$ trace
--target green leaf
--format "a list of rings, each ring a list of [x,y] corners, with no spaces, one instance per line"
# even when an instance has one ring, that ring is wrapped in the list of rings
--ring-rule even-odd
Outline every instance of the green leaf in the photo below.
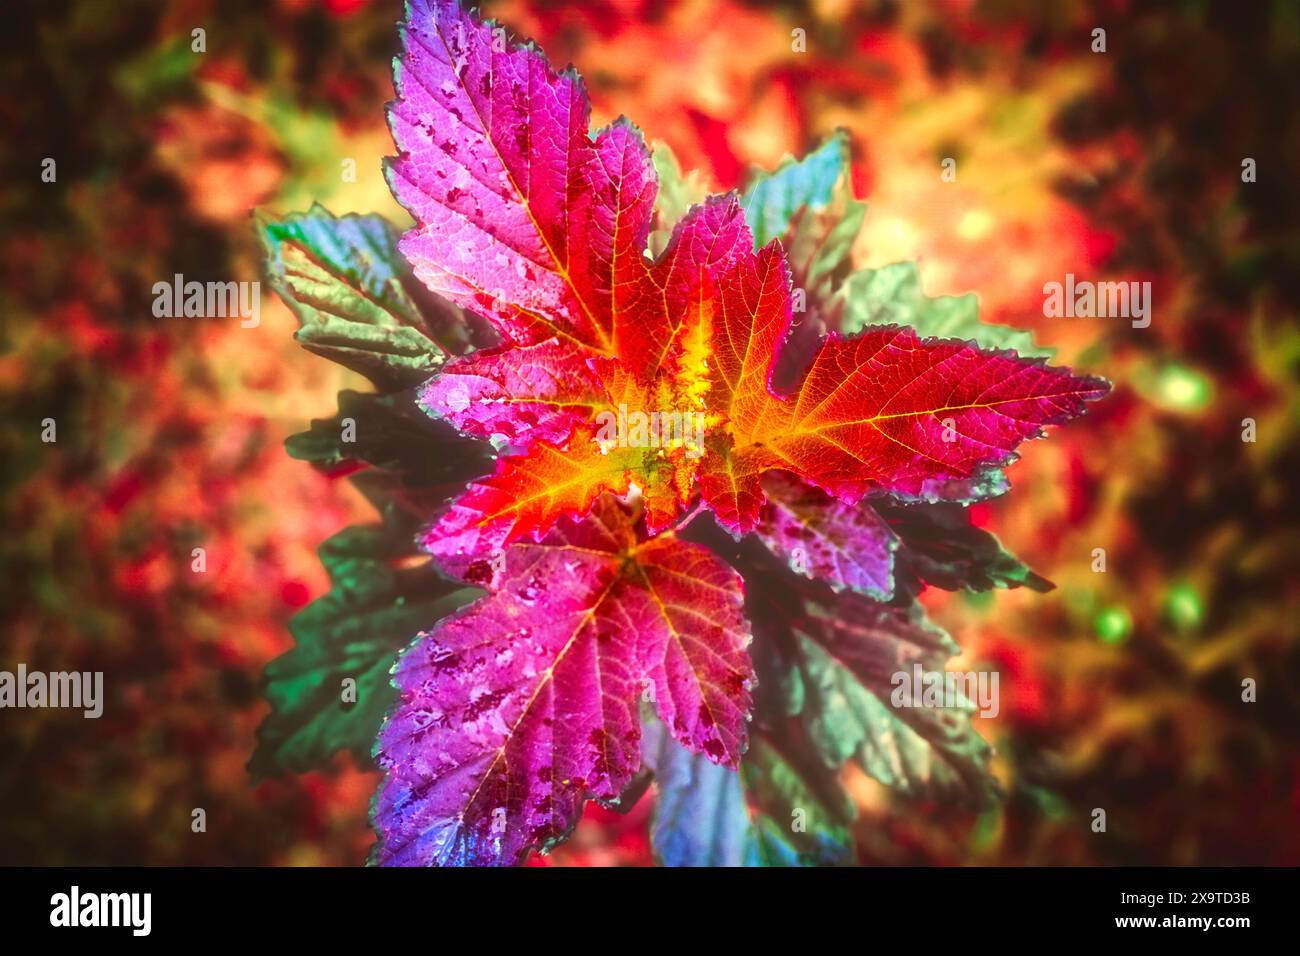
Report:
[[[849,592],[836,592],[817,584],[753,569],[746,574],[747,594],[762,592],[750,601],[755,634],[753,652],[759,685],[756,698],[761,715],[795,715],[809,751],[829,770],[838,771],[848,759],[855,759],[870,776],[898,792],[980,807],[988,805],[998,795],[997,784],[986,769],[991,750],[970,724],[971,703],[962,700],[952,709],[895,706],[893,695],[897,673],[910,677],[916,664],[925,672],[942,672],[959,649],[947,634],[927,621],[920,606],[896,607]]]
[[[750,649],[756,672],[754,733],[789,742],[781,751],[787,762],[801,767],[805,781],[824,780],[821,792],[838,791],[837,773],[851,758],[876,780],[900,793],[922,795],[947,802],[983,807],[998,797],[998,785],[986,767],[991,750],[972,725],[968,702],[950,709],[894,706],[895,675],[920,664],[925,672],[942,672],[959,649],[946,633],[927,621],[916,603],[904,607],[881,603],[851,591],[834,592],[828,585],[793,575],[755,539],[729,544],[726,534],[697,520],[686,535],[718,549],[739,569],[746,582],[746,611],[755,633]],[[797,754],[805,763],[795,764],[789,755]],[[752,751],[742,761],[742,772],[751,759]],[[762,764],[748,772],[763,773]]]
[[[992,750],[971,725],[975,704],[963,697],[952,708],[896,706],[892,696],[898,673],[910,678],[917,664],[927,673],[943,673],[948,658],[959,652],[947,635],[925,622],[918,607],[907,611],[878,605],[874,608],[856,607],[844,618],[845,608],[810,609],[810,621],[800,639],[800,673],[806,690],[805,722],[810,740],[829,766],[838,767],[851,757],[878,782],[903,794],[980,807],[992,805],[999,792],[986,767]]]
[[[447,423],[430,418],[416,403],[413,390],[379,395],[345,390],[338,395],[339,411],[330,419],[313,420],[309,430],[289,437],[285,444],[289,455],[330,471],[352,462],[361,462],[390,472],[400,483],[408,487],[438,485],[457,486],[490,470],[492,459],[488,443],[460,435]]]
[[[447,351],[461,351],[473,340],[476,324],[459,309],[422,294],[397,246],[397,231],[378,215],[335,217],[318,204],[309,212],[279,219],[263,213],[255,216],[255,226],[263,247],[268,281],[299,319],[300,327],[295,337],[308,349],[365,375],[381,390],[407,388],[426,380],[444,360]]]
[[[384,717],[396,697],[389,680],[389,670],[398,653],[418,633],[482,593],[441,578],[429,565],[399,568],[395,563],[416,553],[409,537],[382,525],[349,527],[328,539],[320,547],[320,557],[331,578],[332,590],[303,609],[289,622],[296,646],[269,664],[265,670],[266,696],[272,709],[259,728],[257,746],[248,767],[252,776],[259,778],[322,767],[339,750],[350,751],[359,763],[369,765],[371,748]],[[355,702],[344,702],[343,680],[355,680]]]
[[[262,724],[249,770],[258,777],[321,766],[338,750],[349,750],[363,763],[395,694],[387,677],[395,656],[416,635],[479,593],[442,579],[427,561],[421,566],[398,566],[417,555],[413,540],[415,526],[467,480],[489,469],[492,456],[486,444],[467,439],[421,412],[410,389],[428,379],[447,355],[485,342],[482,320],[427,295],[397,250],[397,231],[379,215],[335,217],[317,205],[309,213],[278,218],[262,214],[255,217],[269,281],[300,320],[297,338],[309,349],[367,376],[384,394],[340,392],[338,414],[285,441],[289,455],[329,471],[355,464],[371,466],[351,479],[385,517],[385,525],[348,528],[323,543],[320,554],[332,581],[331,591],[302,610],[289,624],[297,644],[266,668],[266,694],[273,711]],[[355,680],[356,702],[344,700],[343,681]]]
[[[765,866],[805,866],[846,865],[854,862],[854,842],[849,825],[857,813],[853,803],[839,788],[833,774],[795,758],[793,748],[781,747],[774,736],[754,733],[749,750],[741,761],[741,772],[749,800],[759,811],[755,818],[759,861]]]
[[[915,507],[880,498],[872,500],[872,504],[902,541],[895,558],[899,574],[909,571],[921,580],[947,590],[987,591],[996,588],[1027,587],[1040,593],[1051,591],[1055,586],[1004,549],[995,535],[971,524],[968,509],[960,504],[941,502]]]
[[[923,292],[918,268],[914,262],[899,262],[877,269],[860,270],[849,276],[837,294],[842,304],[842,331],[849,335],[869,325],[896,324],[912,326],[923,337],[972,340],[983,349],[1011,349],[1025,357],[1051,357],[1055,350],[1037,346],[1030,331],[982,323],[979,318],[978,298],[974,295],[928,297]]]

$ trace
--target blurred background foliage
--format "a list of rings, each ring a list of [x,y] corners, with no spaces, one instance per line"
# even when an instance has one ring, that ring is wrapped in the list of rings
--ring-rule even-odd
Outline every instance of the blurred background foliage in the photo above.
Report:
[[[862,862],[955,864],[1300,863],[1300,595],[1296,506],[1300,273],[1300,7],[1296,3],[834,0],[771,4],[733,0],[488,0],[485,11],[585,75],[597,124],[626,114],[719,190],[848,128],[856,192],[869,202],[858,265],[917,259],[928,294],[978,293],[985,319],[1029,329],[1065,363],[1112,378],[1117,390],[1082,422],[1054,433],[1011,470],[1012,494],[976,509],[979,522],[1059,587],[1051,593],[925,594],[924,602],[966,651],[953,666],[999,670],[1003,710],[977,727],[995,746],[1006,803],[982,815],[896,799],[864,777],[851,779]],[[107,704],[98,722],[61,710],[0,711],[0,863],[356,864],[365,858],[374,774],[341,753],[327,771],[252,784],[245,768],[261,716],[260,668],[290,645],[286,619],[328,586],[315,550],[332,532],[374,514],[349,484],[286,456],[284,437],[334,413],[336,392],[361,380],[294,345],[292,316],[264,286],[259,328],[231,319],[154,318],[155,281],[259,279],[251,209],[380,212],[407,223],[387,193],[379,162],[392,149],[383,118],[400,7],[390,0],[16,0],[0,40],[2,176],[0,180],[1,668],[105,671]],[[1151,281],[1155,306],[1148,330],[1114,319],[1044,319],[1042,284],[1078,278]],[[647,799],[626,817],[597,809],[546,865],[648,863]],[[207,573],[190,571],[192,548],[206,548]],[[194,807],[206,808],[207,834],[190,832]],[[940,181],[942,158],[957,159],[957,182]],[[57,444],[40,442],[44,418],[57,420]],[[1258,702],[1241,702],[1242,679],[1258,682]],[[1107,810],[1108,833],[1089,830],[1096,807]],[[1107,30],[1107,52],[1091,52],[1093,28]],[[57,160],[57,182],[41,182],[44,158]],[[206,30],[206,53],[191,51],[191,30]],[[1257,182],[1240,179],[1245,157],[1257,161]],[[1241,441],[1244,418],[1256,421],[1257,442]],[[1106,573],[1093,572],[1093,549],[1106,549]]]

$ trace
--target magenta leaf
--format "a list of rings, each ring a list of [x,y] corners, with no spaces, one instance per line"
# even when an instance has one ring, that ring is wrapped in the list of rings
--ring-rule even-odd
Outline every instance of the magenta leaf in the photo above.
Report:
[[[484,350],[452,361],[420,391],[420,404],[430,413],[444,417],[464,433],[476,437],[500,440],[523,449],[536,440],[561,442],[582,422],[589,421],[604,402],[601,383],[583,357],[552,339],[531,346]]]
[[[614,302],[619,270],[639,259],[646,244],[656,187],[654,171],[639,133],[622,121],[589,138],[589,100],[575,71],[553,72],[535,47],[500,43],[503,34],[450,0],[411,0],[402,30],[403,56],[394,68],[398,100],[390,106],[389,123],[400,154],[388,167],[392,192],[420,223],[399,244],[417,274],[432,290],[460,305],[487,314],[510,341],[525,345],[554,337],[607,352],[612,347]]]
[[[373,860],[398,865],[510,865],[565,838],[575,824],[587,798],[615,802],[641,766],[639,701],[651,698],[669,733],[695,752],[734,769],[745,747],[751,667],[746,649],[750,639],[739,575],[706,548],[665,535],[639,542],[627,507],[605,496],[585,520],[563,519],[541,543],[519,543],[506,550],[498,588],[421,636],[400,659],[393,674],[400,700],[380,734],[377,755],[386,777],[374,805],[374,822],[381,838]]]

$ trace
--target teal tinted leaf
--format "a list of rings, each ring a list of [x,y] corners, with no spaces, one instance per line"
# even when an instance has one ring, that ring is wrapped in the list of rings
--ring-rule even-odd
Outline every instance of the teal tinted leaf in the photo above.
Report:
[[[772,174],[757,174],[744,198],[747,221],[753,232],[757,248],[778,237],[785,247],[794,285],[806,293],[806,310],[814,317],[830,318],[838,307],[832,300],[833,286],[848,273],[852,248],[864,222],[866,205],[852,197],[847,133],[840,131],[800,161],[788,156]],[[796,322],[806,318],[796,313]]]
[[[756,173],[744,197],[746,216],[758,247],[778,237],[785,250],[794,289],[792,325],[772,377],[772,385],[781,392],[792,387],[808,364],[827,329],[838,328],[840,303],[833,293],[851,268],[851,250],[865,217],[866,205],[853,199],[849,175],[848,137],[842,130],[800,161],[788,156],[773,173]]]
[[[1013,349],[1022,357],[1051,357],[1055,350],[1037,346],[1030,331],[982,323],[979,319],[978,298],[974,295],[928,297],[923,292],[918,268],[914,262],[899,262],[877,269],[860,270],[847,278],[837,294],[842,304],[842,331],[847,334],[855,333],[870,325],[903,324],[915,328],[921,337],[974,341],[982,349]]]
[[[832,202],[848,170],[847,135],[840,131],[817,149],[800,160],[787,156],[774,171],[755,175],[746,191],[742,202],[756,247],[762,247],[773,239],[785,237],[794,219],[808,208],[814,212],[826,209]]]
[[[652,715],[643,716],[642,754],[644,763],[653,771],[656,799],[650,833],[652,846],[658,861],[667,866],[751,866],[760,864],[759,846],[746,803],[740,774],[736,770],[714,763],[701,754],[693,753],[667,733],[662,724]]]
[[[750,732],[750,749],[742,756],[738,775],[688,751],[663,732],[662,725],[643,716],[643,758],[654,770],[657,799],[650,835],[656,855],[665,865],[786,866],[839,865],[854,862],[855,844],[849,827],[857,811],[838,784],[837,769],[826,765],[809,746],[791,742],[788,716],[791,699],[801,700],[799,675],[784,664],[767,635],[750,646],[759,680],[755,700],[758,717]]]
[[[911,506],[879,498],[871,502],[902,542],[894,558],[900,571],[906,570],[921,580],[947,590],[967,589],[975,591],[1023,587],[1042,593],[1052,590],[1054,585],[1004,549],[995,535],[971,524],[968,509],[959,504],[939,503]]]
[[[376,525],[349,527],[330,538],[320,547],[320,557],[331,578],[331,591],[306,607],[289,622],[296,646],[270,663],[265,670],[266,696],[272,709],[258,730],[258,744],[249,765],[250,773],[259,778],[321,767],[339,750],[350,751],[360,764],[369,765],[372,744],[396,694],[389,682],[389,671],[398,653],[419,632],[477,596],[480,591],[444,580],[427,564],[417,567],[397,567],[394,562],[414,554],[414,546],[407,535]],[[355,702],[344,701],[343,680],[355,680]]]
[[[772,174],[757,173],[745,196],[746,217],[758,246],[779,237],[787,251],[794,287],[806,293],[805,314],[797,313],[773,384],[786,388],[806,365],[817,342],[828,328],[852,335],[868,325],[897,324],[913,326],[921,336],[972,340],[985,349],[1013,349],[1022,357],[1053,356],[1053,350],[1037,346],[1030,331],[980,323],[975,295],[930,297],[923,295],[916,263],[904,262],[849,274],[852,247],[865,219],[866,205],[854,199],[849,182],[848,138],[842,131],[800,161],[788,157]],[[982,487],[963,499],[974,500],[1000,493]]]
[[[389,390],[413,386],[427,379],[443,361],[447,350],[463,350],[472,340],[476,324],[453,306],[420,294],[408,266],[396,248],[397,233],[385,219],[376,215],[335,217],[318,204],[309,212],[279,219],[259,213],[255,225],[263,247],[268,281],[299,319],[298,340],[308,349],[365,375],[380,389]]]
[[[792,238],[789,254],[796,269],[795,275],[800,278],[815,306],[825,315],[838,317],[838,309],[833,300],[833,290],[851,266],[852,248],[864,222],[867,207],[864,203],[853,201],[847,187],[840,217],[828,225],[823,219],[820,234],[813,230],[797,233]]]

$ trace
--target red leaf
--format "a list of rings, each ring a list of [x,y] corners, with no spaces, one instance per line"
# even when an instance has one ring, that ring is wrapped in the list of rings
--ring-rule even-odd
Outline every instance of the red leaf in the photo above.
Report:
[[[776,395],[771,383],[791,322],[789,269],[776,241],[757,253],[735,197],[715,197],[688,212],[657,261],[644,254],[658,182],[638,132],[622,121],[590,138],[586,95],[575,73],[554,74],[535,48],[500,45],[492,29],[449,2],[420,1],[413,6],[390,119],[401,154],[392,166],[394,191],[420,223],[401,243],[420,277],[451,300],[489,313],[509,343],[503,350],[455,363],[424,391],[425,406],[474,434],[500,436],[514,446],[491,478],[473,487],[426,539],[436,555],[482,552],[527,535],[543,535],[563,514],[581,514],[600,493],[641,489],[651,533],[669,526],[697,490],[732,532],[754,530],[765,499],[760,476],[782,468],[849,504],[870,491],[931,498],[983,489],[1021,441],[1079,413],[1108,386],[1007,352],[982,351],[969,342],[919,339],[911,329],[878,326],[849,339],[831,335],[820,344],[805,375],[789,395]],[[653,422],[666,414],[682,425],[676,438],[656,433]],[[622,428],[628,416],[650,419],[649,437]],[[602,431],[597,420],[618,413],[618,434]]]
[[[758,411],[733,422],[737,460],[751,458],[765,468],[780,467],[791,470],[846,501],[858,500],[869,489],[913,495],[932,489],[936,480],[977,478],[1015,459],[1012,451],[1022,440],[1042,436],[1044,425],[1061,423],[1082,413],[1086,402],[1103,397],[1109,386],[1100,379],[1074,377],[1070,372],[1005,352],[983,351],[967,341],[920,339],[910,327],[874,326],[851,338],[828,336],[795,395],[788,401],[770,395]]]
[[[499,552],[502,547],[528,535],[537,540],[563,515],[582,515],[605,490],[622,494],[629,489],[628,473],[638,457],[625,451],[602,455],[589,430],[576,431],[565,447],[545,442],[536,443],[528,455],[502,456],[495,474],[473,484],[426,533],[422,545],[452,573],[464,576],[465,568]]]

